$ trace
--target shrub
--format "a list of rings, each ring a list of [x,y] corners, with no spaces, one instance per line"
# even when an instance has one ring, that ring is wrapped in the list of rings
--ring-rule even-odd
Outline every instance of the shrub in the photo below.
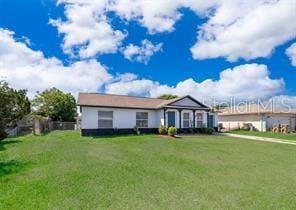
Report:
[[[166,127],[162,125],[160,125],[158,129],[159,134],[164,135],[166,135],[168,131]]]
[[[216,131],[212,128],[208,128],[207,130],[207,134],[212,134]]]
[[[175,136],[177,132],[177,129],[174,127],[172,126],[168,128],[168,135],[173,136]]]
[[[202,127],[204,128],[201,128],[200,132],[204,134],[212,134],[215,130],[212,128],[208,128]]]
[[[201,133],[200,132],[199,128],[194,128],[193,130],[195,134]]]
[[[201,129],[200,127],[200,133],[205,134],[206,132],[207,127],[206,129],[206,127],[202,127]]]

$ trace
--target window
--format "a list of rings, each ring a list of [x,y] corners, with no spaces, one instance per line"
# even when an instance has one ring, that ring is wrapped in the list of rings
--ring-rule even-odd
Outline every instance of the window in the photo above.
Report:
[[[113,111],[98,111],[98,128],[113,128]]]
[[[185,128],[189,128],[190,126],[190,114],[188,113],[183,113],[183,127]]]
[[[136,115],[136,127],[143,128],[147,128],[148,126],[148,112],[137,112]]]
[[[197,113],[196,116],[196,126],[197,128],[201,128],[202,127],[203,115],[202,113]]]

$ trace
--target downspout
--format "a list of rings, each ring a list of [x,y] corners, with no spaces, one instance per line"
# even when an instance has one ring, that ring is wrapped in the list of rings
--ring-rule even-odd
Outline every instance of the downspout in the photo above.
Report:
[[[207,128],[209,128],[209,113],[207,111]]]
[[[166,126],[166,108],[163,109],[164,113],[164,124],[163,122],[165,128]]]

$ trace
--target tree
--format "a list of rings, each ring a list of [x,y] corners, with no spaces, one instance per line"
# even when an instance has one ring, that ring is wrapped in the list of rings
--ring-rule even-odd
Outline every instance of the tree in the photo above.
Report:
[[[0,81],[0,133],[0,140],[5,138],[7,135],[5,131],[5,129],[9,128],[13,128],[17,126],[17,121],[21,120],[24,116],[30,113],[30,102],[27,96],[26,95],[27,91],[25,90],[16,90],[12,88],[10,88],[6,82],[2,81]]]
[[[46,90],[42,92],[38,92],[36,97],[32,102],[34,113],[36,115],[47,117],[54,121],[75,121],[75,117],[77,116],[77,107],[75,99],[70,93],[65,93],[56,88],[52,88]]]
[[[223,104],[218,104],[214,106],[214,109],[217,110],[221,110],[227,108],[228,106],[229,105],[225,104],[221,103]]]
[[[176,95],[168,94],[165,94],[161,95],[157,98],[160,99],[167,99],[165,100],[173,99],[179,97]]]

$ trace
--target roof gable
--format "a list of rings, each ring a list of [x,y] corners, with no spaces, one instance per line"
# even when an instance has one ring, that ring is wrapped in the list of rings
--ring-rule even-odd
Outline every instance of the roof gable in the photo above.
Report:
[[[186,97],[178,98],[175,100],[167,104],[169,106],[175,106],[186,107],[203,108],[208,108],[208,107],[196,100],[190,96],[184,96]]]

